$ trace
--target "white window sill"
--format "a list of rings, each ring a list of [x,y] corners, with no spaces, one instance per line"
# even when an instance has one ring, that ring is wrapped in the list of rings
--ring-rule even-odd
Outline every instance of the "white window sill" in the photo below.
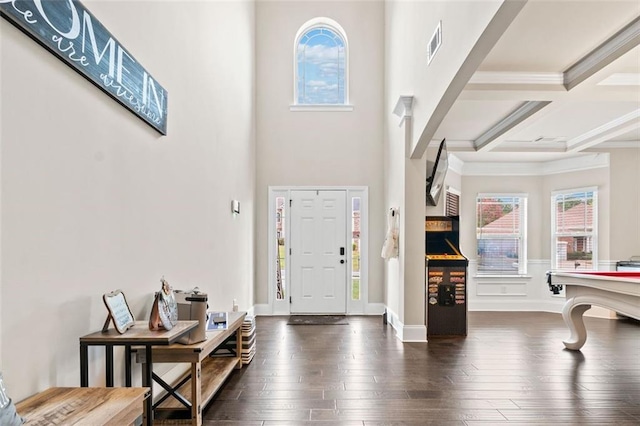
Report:
[[[290,111],[294,111],[296,112],[303,111],[326,112],[332,112],[353,111],[354,107],[353,105],[341,105],[322,104],[314,105],[299,105],[290,105]]]
[[[514,274],[508,274],[510,275],[505,274],[501,275],[489,274],[476,274],[473,278],[480,279],[485,279],[483,278],[491,279],[502,278],[511,279],[516,278],[527,279],[531,279],[534,277],[530,275]]]

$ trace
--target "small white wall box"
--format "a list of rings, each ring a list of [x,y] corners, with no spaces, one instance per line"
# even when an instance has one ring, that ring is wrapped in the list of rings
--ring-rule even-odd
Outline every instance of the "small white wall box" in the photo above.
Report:
[[[231,207],[232,213],[235,214],[239,214],[240,212],[240,204],[238,200],[232,200]]]

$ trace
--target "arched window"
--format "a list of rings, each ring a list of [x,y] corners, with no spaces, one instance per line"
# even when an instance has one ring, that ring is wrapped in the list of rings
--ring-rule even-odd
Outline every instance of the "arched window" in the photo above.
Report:
[[[298,31],[294,44],[295,54],[294,67],[295,71],[294,98],[294,105],[348,105],[348,46],[346,34],[340,25],[332,19],[322,17],[313,19],[305,23]]]

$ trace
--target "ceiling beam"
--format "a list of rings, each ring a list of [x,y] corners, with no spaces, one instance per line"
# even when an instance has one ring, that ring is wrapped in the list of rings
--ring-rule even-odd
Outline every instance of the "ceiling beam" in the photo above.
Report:
[[[515,110],[481,135],[473,142],[477,151],[488,151],[495,147],[500,142],[499,137],[531,117],[539,111],[551,103],[550,101],[526,101]]]
[[[633,111],[581,135],[567,141],[567,152],[578,152],[634,130],[640,128],[640,109]]]
[[[564,84],[564,75],[560,72],[522,72],[500,71],[476,71],[465,88],[465,90],[534,90],[565,91]]]
[[[592,51],[586,55],[573,65],[564,71],[564,85],[567,90],[572,89],[615,60],[640,44],[640,15],[611,37]]]
[[[494,46],[525,5],[528,0],[513,0],[509,1],[503,1],[498,10],[472,48],[471,51],[453,77],[445,92],[438,101],[434,110],[430,113],[429,118],[415,145],[409,149],[409,155],[411,159],[418,159],[422,158],[429,144],[438,128],[466,85],[486,56]]]

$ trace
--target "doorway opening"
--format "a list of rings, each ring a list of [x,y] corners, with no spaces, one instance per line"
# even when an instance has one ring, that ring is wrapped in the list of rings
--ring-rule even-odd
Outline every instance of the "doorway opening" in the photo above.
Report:
[[[269,187],[269,250],[269,304],[274,315],[301,314],[365,314],[368,289],[367,265],[368,261],[368,187]]]

